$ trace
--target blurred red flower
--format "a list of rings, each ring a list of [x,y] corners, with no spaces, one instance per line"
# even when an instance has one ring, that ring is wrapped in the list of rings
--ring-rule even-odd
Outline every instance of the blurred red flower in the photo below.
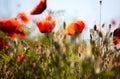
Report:
[[[68,25],[66,29],[66,34],[69,35],[75,35],[77,33],[81,33],[83,30],[85,26],[85,23],[82,21],[75,21],[77,22],[73,22]]]
[[[118,61],[114,61],[113,64],[113,65],[115,68],[118,67],[119,64]]]
[[[15,32],[18,34],[19,34],[21,39],[25,39],[26,37],[26,31],[21,28]]]
[[[78,27],[78,31],[81,33],[83,30],[85,26],[85,23],[82,21],[77,21],[76,24],[80,25]]]
[[[117,21],[116,20],[112,20],[111,24],[114,26],[117,25]]]
[[[27,57],[23,55],[19,55],[18,57],[17,55],[17,62],[24,62],[27,58]]]
[[[40,0],[40,3],[36,5],[30,13],[32,15],[41,14],[46,8],[47,7],[46,0]]]
[[[6,33],[12,33],[13,31],[13,33],[21,27],[21,26],[20,22],[15,19],[6,19],[4,20],[0,20],[0,30]]]
[[[40,21],[37,21],[36,24],[38,27],[41,33],[49,33],[55,28],[56,22],[54,18],[52,17],[50,16],[52,15],[47,15],[46,18]]]
[[[115,46],[116,45],[120,44],[120,39],[118,39],[114,41]]]
[[[115,45],[116,45],[120,44],[120,27],[118,28],[115,30],[114,29],[113,36],[113,41]]]
[[[12,39],[16,38],[17,34],[15,33],[7,33],[7,36],[11,37]]]
[[[25,31],[23,30],[18,32],[20,33],[20,37],[21,39],[25,39],[26,37]]]
[[[25,31],[21,28],[21,24],[18,20],[14,19],[6,19],[4,20],[0,20],[0,31],[4,32],[4,34],[5,32],[7,36],[9,36],[14,39],[16,36],[16,34],[20,34],[20,38],[21,37],[23,37],[23,33],[25,38]],[[22,38],[22,39],[23,39],[24,38]]]
[[[8,45],[6,41],[5,43],[1,37],[0,39],[0,52],[2,49],[6,49],[4,50],[8,49]]]
[[[75,35],[78,31],[78,23],[77,25],[74,21],[73,23],[71,23],[67,26],[66,33],[68,35]]]
[[[22,12],[18,14],[20,15],[19,16],[23,23],[26,24],[30,21],[30,20],[27,15],[23,12]]]

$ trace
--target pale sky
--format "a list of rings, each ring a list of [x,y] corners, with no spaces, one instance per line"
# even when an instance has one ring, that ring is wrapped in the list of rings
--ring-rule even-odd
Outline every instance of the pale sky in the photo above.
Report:
[[[38,17],[43,16],[47,10],[51,9],[51,10],[56,11],[61,10],[65,10],[64,17],[65,17],[65,21],[69,22],[68,23],[72,21],[72,20],[76,20],[79,19],[85,21],[87,25],[86,27],[89,28],[91,28],[95,22],[98,24],[99,24],[99,9],[100,5],[99,4],[99,0],[47,0],[47,9],[46,11],[36,17]],[[13,17],[17,16],[18,13],[22,11],[23,13],[23,11],[27,13],[28,15],[32,9],[40,0],[0,0],[0,19],[6,18]],[[114,19],[118,21],[119,23],[120,21],[120,0],[101,0],[103,1],[102,4],[102,23],[109,23]],[[86,29],[85,34],[88,34],[89,33],[89,29]],[[33,15],[32,17],[34,17]]]

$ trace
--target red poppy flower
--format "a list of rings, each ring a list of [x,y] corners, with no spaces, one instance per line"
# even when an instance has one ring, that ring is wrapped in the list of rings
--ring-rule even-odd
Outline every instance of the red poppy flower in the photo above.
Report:
[[[41,0],[39,4],[38,3],[30,13],[32,15],[41,14],[46,8],[47,7],[46,0]]]
[[[41,33],[49,33],[54,29],[56,24],[54,19],[50,16],[52,18],[50,19],[47,18],[40,21],[37,21],[36,24],[38,27]]]
[[[8,49],[8,45],[6,41],[5,43],[1,37],[0,39],[0,52],[2,49],[6,49],[4,50]]]
[[[49,21],[52,21],[53,19],[51,15],[49,14],[48,14],[45,19]]]
[[[50,22],[51,26],[51,30],[53,30],[55,28],[56,22],[55,18],[54,18],[49,14],[48,14],[45,19],[46,19],[46,21]]]
[[[20,34],[20,38],[23,39],[27,38],[26,37],[26,33],[25,35],[26,31],[22,29],[20,29],[16,32],[19,34]]]
[[[19,13],[19,16],[23,23],[27,24],[30,20],[24,12],[20,12],[22,13]]]
[[[74,21],[73,23],[71,23],[67,26],[66,33],[68,35],[75,35],[78,31],[78,23],[77,25]]]
[[[115,46],[116,45],[120,44],[120,39],[118,39],[114,41]]]
[[[120,27],[116,29],[113,33],[113,41],[115,45],[116,45],[120,44]]]
[[[17,62],[24,62],[27,58],[27,57],[23,55],[19,55],[18,57],[17,55]]]
[[[36,22],[36,24],[38,27],[41,33],[47,33],[51,32],[54,28],[55,26],[52,25],[50,21],[44,20]]]
[[[20,22],[15,19],[7,19],[5,20],[0,20],[0,30],[6,33],[12,33],[19,29],[21,26]]]
[[[85,26],[85,23],[82,21],[78,21],[75,23],[79,25],[78,28],[79,32],[81,33],[83,30]]]
[[[0,31],[4,31],[2,32],[6,33],[7,36],[9,36],[14,39],[18,33],[19,35],[20,33],[20,36],[24,34],[22,33],[26,34],[25,33],[21,27],[21,24],[18,20],[14,19],[7,19],[5,20],[0,20]]]
[[[10,38],[15,39],[17,35],[16,33],[8,33],[7,36],[12,37]]]
[[[75,21],[77,22],[73,22],[68,25],[66,30],[66,34],[69,35],[75,35],[75,34],[80,32],[80,34],[83,30],[85,26],[85,23],[82,21]]]

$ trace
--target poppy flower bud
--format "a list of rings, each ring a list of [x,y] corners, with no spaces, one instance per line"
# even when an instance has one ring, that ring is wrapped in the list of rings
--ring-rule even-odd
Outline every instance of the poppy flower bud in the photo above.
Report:
[[[99,36],[102,37],[103,37],[103,34],[100,30],[99,32]]]
[[[66,27],[66,22],[64,20],[63,25],[63,29],[67,28]]]
[[[105,25],[106,24],[102,24],[102,29]]]
[[[21,36],[21,32],[19,31],[23,30],[21,27],[21,23],[16,19],[7,19],[3,20],[0,20],[0,31],[4,32],[5,34],[13,39],[16,38],[17,34],[20,34]]]
[[[111,29],[111,24],[109,24],[109,29]]]
[[[18,57],[17,55],[17,62],[24,62],[27,58],[27,57],[23,55],[19,55]]]
[[[97,27],[98,26],[94,25],[94,29],[96,32],[97,28]]]
[[[102,4],[102,0],[100,0],[100,6]]]
[[[27,24],[30,20],[27,15],[23,12],[21,12],[20,14],[19,12],[19,17],[24,24]]]

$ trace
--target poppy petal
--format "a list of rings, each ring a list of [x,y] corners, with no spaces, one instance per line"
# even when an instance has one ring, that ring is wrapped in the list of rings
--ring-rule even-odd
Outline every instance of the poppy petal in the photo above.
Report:
[[[12,33],[19,29],[21,25],[21,23],[15,19],[6,19],[4,20],[0,20],[0,30],[6,33]]]
[[[45,28],[46,30],[45,24],[45,20],[41,20],[43,21],[37,21],[36,24],[38,28],[41,33],[45,33],[46,32]]]
[[[52,27],[51,22],[46,20],[45,24],[44,24],[46,28],[47,33],[50,33],[52,31]]]
[[[114,30],[113,35],[113,39],[115,46],[118,42],[119,45],[120,37],[120,27],[118,28],[115,30]]]
[[[46,18],[40,21],[37,21],[36,24],[38,28],[41,33],[49,33],[55,28],[56,22],[54,18],[52,17],[51,16],[51,15],[47,16],[46,17]]]
[[[73,22],[69,24],[66,30],[66,34],[69,35],[75,35],[77,33],[78,29],[78,24],[77,24],[74,22]]]
[[[120,27],[118,28],[113,32],[113,36],[120,38]]]
[[[51,31],[55,28],[56,22],[56,20],[49,14],[48,14],[45,19],[46,19],[50,26],[49,26],[51,30]]]
[[[114,42],[115,45],[120,45],[120,39],[119,39],[115,41]]]
[[[24,33],[20,33],[20,37],[21,39],[25,39],[26,38],[26,34]]]
[[[25,39],[26,37],[26,31],[21,28],[15,32],[18,34],[19,34],[21,39]]]
[[[15,39],[17,35],[15,34],[17,33],[8,33],[7,36],[12,37],[10,38]]]
[[[25,61],[27,57],[23,55],[19,55],[18,57],[17,55],[17,62],[24,62]]]
[[[46,0],[41,0],[39,4],[35,6],[31,12],[29,13],[32,15],[41,14],[47,7]]]
[[[85,23],[82,21],[78,21],[75,23],[79,25],[78,29],[80,33],[82,32],[85,26]]]
[[[24,22],[23,23],[27,24],[29,21],[30,20],[24,12],[22,12],[20,13],[19,14],[20,19]]]
[[[74,28],[73,24],[69,24],[66,30],[66,34],[69,35],[75,35],[76,32]]]

